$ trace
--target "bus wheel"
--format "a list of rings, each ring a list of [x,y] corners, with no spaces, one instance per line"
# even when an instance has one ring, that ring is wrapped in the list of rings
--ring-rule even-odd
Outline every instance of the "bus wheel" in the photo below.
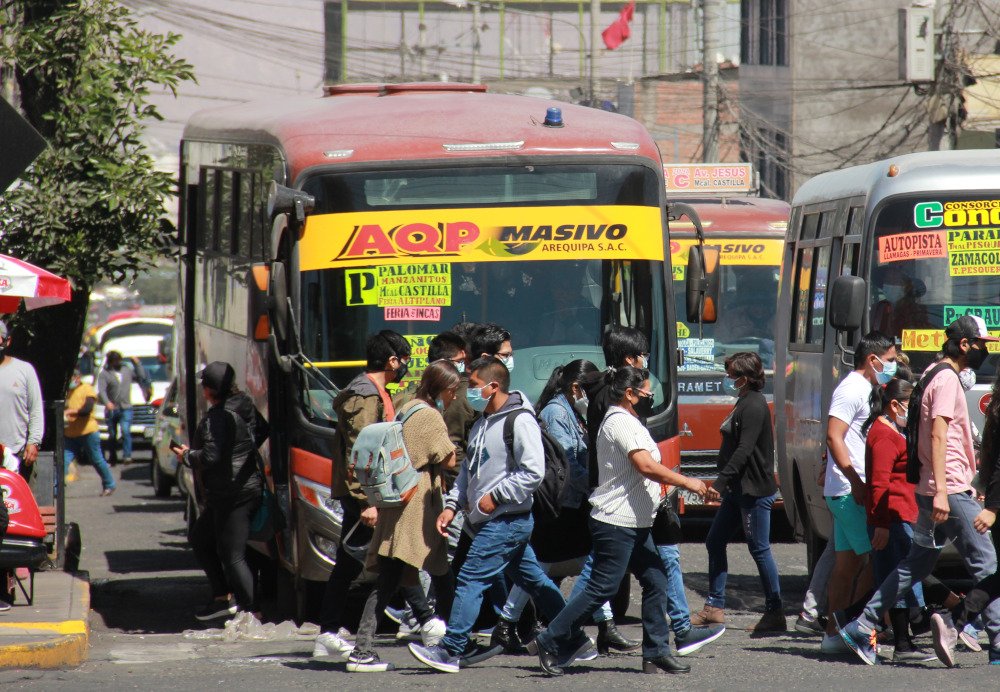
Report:
[[[811,523],[807,522],[806,527],[805,540],[807,552],[807,562],[809,575],[812,575],[816,565],[825,550],[827,541],[822,538],[813,528]]]

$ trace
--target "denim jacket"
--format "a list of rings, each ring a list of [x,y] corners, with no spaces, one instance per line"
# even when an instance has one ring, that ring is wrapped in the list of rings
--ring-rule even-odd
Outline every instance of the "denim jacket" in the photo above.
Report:
[[[560,393],[551,399],[541,412],[539,416],[547,431],[560,445],[564,450],[569,464],[569,475],[562,497],[562,504],[567,507],[577,508],[587,499],[590,493],[588,466],[588,452],[586,431],[580,423],[576,413],[564,394]]]

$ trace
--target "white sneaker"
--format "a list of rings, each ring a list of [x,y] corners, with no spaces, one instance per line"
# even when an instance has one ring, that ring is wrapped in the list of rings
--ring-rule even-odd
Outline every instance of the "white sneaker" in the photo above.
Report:
[[[346,661],[354,649],[354,645],[344,639],[337,634],[326,632],[320,634],[316,637],[313,655],[314,658],[321,657],[331,657],[339,660]]]
[[[425,647],[433,647],[438,645],[441,640],[445,635],[447,631],[447,625],[440,619],[435,617],[423,625],[420,629],[422,642]]]
[[[931,624],[933,648],[939,660],[949,668],[955,667],[954,652],[958,639],[958,632],[955,627],[951,615],[934,613],[931,617]]]
[[[828,635],[824,634],[820,648],[821,653],[825,655],[835,656],[842,655],[851,654],[852,651],[840,635]]]

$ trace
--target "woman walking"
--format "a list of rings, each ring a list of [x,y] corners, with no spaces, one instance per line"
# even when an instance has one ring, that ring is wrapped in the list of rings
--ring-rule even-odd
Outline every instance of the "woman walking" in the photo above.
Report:
[[[382,672],[393,669],[392,664],[381,661],[372,646],[379,614],[383,613],[397,589],[420,590],[418,572],[424,569],[434,581],[438,610],[447,616],[454,590],[450,577],[446,539],[437,532],[436,521],[443,509],[444,472],[454,467],[457,455],[441,413],[455,400],[460,382],[460,375],[454,364],[447,360],[439,360],[430,364],[425,370],[413,400],[401,407],[397,419],[403,421],[403,441],[414,469],[421,472],[416,491],[404,506],[379,509],[367,561],[367,568],[378,573],[377,585],[366,602],[353,650],[346,665],[349,672]],[[425,646],[434,646],[446,632],[445,622],[435,616],[419,592],[407,599],[420,626]]]
[[[598,367],[588,360],[578,359],[554,369],[536,405],[542,426],[562,448],[568,461],[569,468],[558,518],[536,521],[531,540],[531,544],[542,567],[547,571],[551,564],[588,556],[591,548],[588,520],[590,507],[587,500],[590,492],[589,482],[586,414],[589,401],[580,384],[584,377],[598,372]],[[511,591],[491,638],[491,646],[503,646],[505,653],[525,653],[516,626],[529,599],[525,591],[516,585]],[[624,637],[615,624],[609,603],[604,603],[593,615],[598,628],[597,648],[600,653],[633,651],[642,644]],[[585,580],[582,575],[577,581],[580,588]]]
[[[882,387],[874,388],[870,402],[871,414],[861,428],[866,437],[866,482],[868,489],[866,504],[869,532],[871,538],[874,582],[880,585],[910,551],[913,534],[911,523],[916,521],[918,512],[915,495],[915,485],[906,481],[907,454],[905,434],[908,402],[914,385],[905,379],[895,378]],[[922,588],[919,583],[888,611],[894,638],[893,663],[933,661],[934,655],[917,648],[910,637],[910,608],[923,606]]]
[[[668,579],[664,565],[652,541],[651,528],[661,495],[661,483],[677,485],[703,496],[707,488],[702,481],[685,477],[661,465],[659,450],[635,410],[645,400],[652,401],[648,369],[626,367],[607,372],[611,405],[602,422],[597,437],[598,485],[591,496],[590,526],[593,545],[593,570],[582,592],[571,598],[565,607],[535,639],[540,666],[549,675],[560,675],[591,642],[577,630],[592,616],[594,610],[616,593],[622,578],[630,570],[642,585],[643,671],[647,673],[687,673],[691,667],[678,662],[670,653],[669,628],[666,620]]]
[[[722,441],[718,459],[718,477],[707,493],[710,500],[721,501],[706,539],[709,559],[709,594],[702,612],[692,615],[692,624],[724,624],[725,592],[728,571],[727,546],[735,531],[742,525],[750,553],[756,563],[765,601],[765,612],[753,629],[754,633],[785,632],[786,623],[782,608],[779,577],[769,540],[771,513],[777,488],[774,476],[774,447],[771,413],[762,391],[765,379],[761,358],[756,353],[740,352],[726,358],[724,388],[738,400],[721,425]]]

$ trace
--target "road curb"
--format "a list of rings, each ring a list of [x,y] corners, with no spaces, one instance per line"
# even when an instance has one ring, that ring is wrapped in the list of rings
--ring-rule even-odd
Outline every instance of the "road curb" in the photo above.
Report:
[[[84,572],[72,576],[68,619],[45,621],[0,621],[0,669],[20,668],[52,669],[74,667],[86,662],[89,648],[89,633],[90,587],[88,575]],[[14,638],[15,642],[4,644],[3,638]]]

